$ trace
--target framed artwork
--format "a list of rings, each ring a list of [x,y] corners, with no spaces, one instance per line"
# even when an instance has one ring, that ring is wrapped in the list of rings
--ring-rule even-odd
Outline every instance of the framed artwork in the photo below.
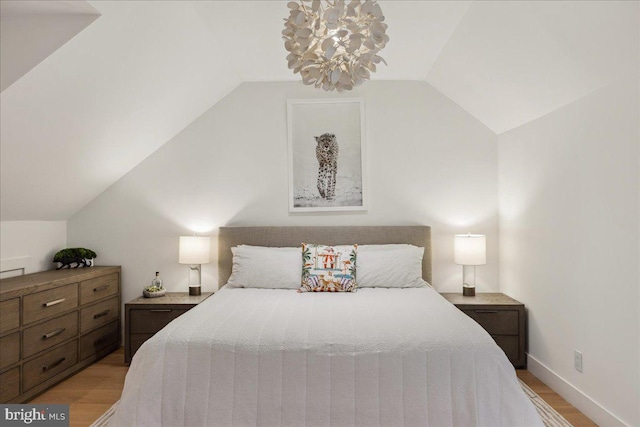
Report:
[[[366,210],[366,191],[364,98],[348,99],[287,100],[288,126],[289,212],[349,211],[358,210]]]

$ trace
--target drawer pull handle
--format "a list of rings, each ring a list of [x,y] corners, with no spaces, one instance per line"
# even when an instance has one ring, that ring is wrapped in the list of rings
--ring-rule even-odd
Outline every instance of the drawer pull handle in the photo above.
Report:
[[[107,285],[104,285],[97,287],[93,289],[93,292],[97,292],[102,291],[108,289],[110,285],[109,284],[105,284]]]
[[[49,307],[59,304],[65,301],[67,299],[65,298],[61,298],[59,299],[44,303],[43,306],[44,307],[46,308]]]
[[[49,339],[58,335],[62,333],[67,329],[65,328],[60,328],[56,330],[46,334],[42,336],[42,339],[45,340]]]
[[[93,318],[96,319],[97,319],[104,316],[108,315],[111,310],[109,309],[108,309],[96,314],[94,314]]]
[[[106,342],[110,339],[110,335],[106,335],[98,339],[93,342],[94,347],[97,346],[98,346]]]
[[[43,373],[58,366],[66,360],[66,357],[63,357],[49,365],[45,366],[42,367],[42,371]]]
[[[482,313],[491,314],[496,313],[499,311],[495,310],[475,310],[475,313]]]
[[[160,312],[170,312],[173,310],[169,309],[153,309],[148,311],[153,312],[159,313]]]

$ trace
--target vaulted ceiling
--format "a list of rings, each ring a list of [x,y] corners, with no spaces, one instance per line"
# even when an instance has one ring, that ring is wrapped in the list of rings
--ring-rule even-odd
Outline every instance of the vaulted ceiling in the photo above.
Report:
[[[1,54],[0,87],[2,91],[12,84],[96,19],[100,15],[90,4],[83,0],[75,1],[51,1],[33,0],[31,1],[0,1],[0,50]]]
[[[281,34],[287,1],[10,1],[2,0],[2,26],[21,29],[3,35],[1,56],[2,70],[11,69],[14,77],[3,82],[0,104],[1,220],[66,220],[244,81],[298,81],[287,67]],[[390,65],[379,69],[372,79],[423,80],[441,91],[498,134],[569,104],[620,77],[638,73],[638,3],[621,1],[549,2],[381,1],[391,41],[381,54]],[[45,21],[51,23],[46,32],[57,36],[42,37],[43,31],[25,31],[32,27],[43,27]]]

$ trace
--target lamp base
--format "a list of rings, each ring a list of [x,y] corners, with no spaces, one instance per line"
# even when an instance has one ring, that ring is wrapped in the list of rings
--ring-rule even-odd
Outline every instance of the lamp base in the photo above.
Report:
[[[189,295],[192,296],[197,296],[201,295],[201,286],[189,286]]]
[[[463,286],[463,296],[475,296],[475,287],[473,287]]]

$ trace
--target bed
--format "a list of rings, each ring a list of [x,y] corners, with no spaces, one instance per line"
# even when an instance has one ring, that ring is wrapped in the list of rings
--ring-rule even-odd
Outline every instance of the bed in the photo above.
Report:
[[[110,425],[161,426],[402,426],[543,426],[535,409],[521,389],[512,366],[502,351],[482,328],[441,297],[431,286],[398,289],[364,288],[354,293],[301,293],[288,289],[249,289],[224,287],[213,296],[168,325],[140,348],[133,359],[118,408]],[[407,243],[424,248],[422,276],[428,283],[431,279],[430,228],[421,226],[381,227],[222,227],[219,236],[219,283],[227,283],[232,269],[231,247],[241,244],[260,246],[297,246],[303,241],[325,242],[329,244],[380,244]]]

